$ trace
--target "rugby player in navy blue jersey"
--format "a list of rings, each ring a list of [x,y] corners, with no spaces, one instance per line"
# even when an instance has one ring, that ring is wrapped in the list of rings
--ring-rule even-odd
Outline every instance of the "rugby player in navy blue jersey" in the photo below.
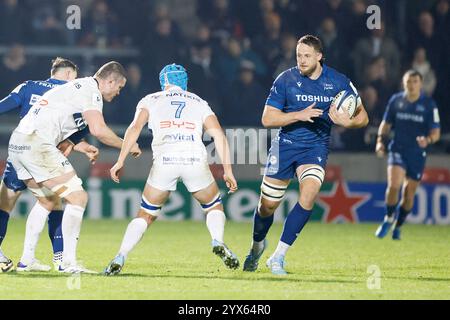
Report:
[[[244,264],[244,271],[256,271],[259,260],[266,247],[266,236],[273,222],[273,214],[281,202],[290,181],[295,175],[298,179],[300,192],[298,202],[288,214],[280,240],[275,251],[266,262],[272,273],[278,275],[285,275],[284,262],[285,256],[289,248],[294,242],[311,215],[314,203],[323,181],[329,149],[330,130],[333,123],[348,128],[358,128],[368,125],[368,116],[354,86],[346,76],[323,64],[323,48],[319,39],[311,35],[306,35],[299,39],[296,50],[297,65],[281,73],[274,82],[269,94],[262,117],[263,127],[280,127],[279,133],[272,143],[261,187],[261,195],[259,204],[254,213],[253,236],[252,246]],[[357,108],[352,118],[347,113],[340,113],[332,103],[334,97],[342,90],[352,92],[357,98]]]
[[[21,119],[26,115],[33,104],[37,102],[44,93],[60,85],[77,78],[78,67],[70,60],[58,57],[52,61],[52,66],[50,72],[51,76],[48,80],[30,81],[26,81],[18,86],[6,97],[0,101],[0,114],[19,108],[19,115]],[[23,181],[18,179],[16,171],[8,160],[0,186],[0,246],[5,236],[10,214],[23,190],[27,188]],[[63,244],[61,227],[62,215],[63,214],[61,200],[56,196],[51,200],[55,202],[56,209],[52,211],[48,216],[48,224],[49,236],[52,243],[53,251],[54,255],[53,260],[56,269],[62,258]],[[88,128],[71,135],[70,139],[61,143],[60,148],[67,156],[76,145],[75,149],[81,151],[89,145],[85,143],[80,143],[88,132]],[[0,262],[2,265],[0,272],[5,272],[10,271],[13,267],[12,261],[3,254],[0,249]],[[42,264],[37,260],[28,265],[25,271],[45,271],[50,269],[50,267]],[[33,210],[30,214],[29,218],[30,223],[37,218],[37,220],[41,220],[36,214],[39,210]],[[98,150],[94,147],[90,146],[94,157],[98,156]],[[37,201],[35,207],[38,209],[43,205]],[[46,214],[42,219],[46,220]]]
[[[440,140],[440,122],[438,109],[433,99],[425,95],[422,90],[423,79],[421,74],[414,70],[408,70],[403,77],[404,90],[393,95],[389,101],[382,122],[379,127],[376,148],[377,156],[384,156],[389,134],[392,130],[395,134],[388,146],[388,159],[387,176],[388,182],[386,192],[386,213],[383,222],[376,231],[375,235],[379,238],[385,237],[391,228],[393,229],[392,236],[393,240],[400,240],[400,229],[413,207],[415,193],[421,179],[425,165],[427,146]],[[398,201],[400,189],[402,200]]]

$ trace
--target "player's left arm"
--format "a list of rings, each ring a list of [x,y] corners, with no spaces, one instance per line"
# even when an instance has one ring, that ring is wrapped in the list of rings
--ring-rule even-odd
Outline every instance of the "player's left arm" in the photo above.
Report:
[[[428,136],[418,136],[416,139],[418,144],[421,148],[425,148],[429,145],[433,144],[440,140],[441,131],[440,128],[433,128],[435,129],[431,129]]]
[[[92,164],[96,164],[95,163],[99,155],[99,149],[96,147],[90,144],[85,141],[82,141],[73,146],[73,150],[78,151],[76,152],[84,153]]]
[[[214,140],[215,146],[218,154],[222,162],[224,170],[224,179],[228,188],[229,188],[229,193],[235,192],[238,188],[237,183],[232,171],[230,151],[228,142],[221,126],[217,118],[214,114],[208,115],[205,120],[203,125],[206,133],[208,133]]]
[[[428,136],[419,136],[416,138],[418,145],[422,148],[426,148],[428,145],[436,143],[440,138],[441,133],[440,126],[440,121],[438,109],[434,102],[433,103],[433,111],[430,117],[428,118],[429,130]]]
[[[7,96],[1,100],[0,101],[0,114],[3,113],[7,112],[16,108],[20,106],[21,105],[24,98],[24,92],[26,89],[26,83],[22,83],[22,84],[18,86]]]
[[[111,179],[117,183],[121,182],[120,181],[119,176],[120,172],[124,165],[127,156],[130,152],[133,147],[136,143],[143,128],[149,120],[149,112],[144,108],[138,108],[133,121],[127,129],[125,134],[120,153],[116,164],[110,169]]]
[[[20,105],[11,95],[9,95],[3,99],[1,100],[0,101],[0,114],[3,113],[5,113],[16,108]]]
[[[57,147],[63,154],[66,157],[68,157],[74,148],[74,146],[78,145],[79,143],[84,142],[84,140],[89,133],[89,131],[88,127],[74,133],[66,139],[59,143]]]
[[[347,113],[339,113],[335,105],[331,105],[329,111],[329,116],[332,121],[337,125],[342,126],[346,128],[361,128],[367,126],[369,119],[368,115],[362,103],[362,101],[358,106],[353,117],[351,119]]]
[[[353,84],[347,77],[343,76],[342,81],[342,89],[353,93],[356,97],[356,102],[357,106],[354,115],[350,118],[346,112],[340,114],[337,110],[337,108],[333,103],[330,107],[329,114],[331,120],[336,124],[342,126],[346,128],[361,128],[367,126],[369,119],[368,115],[365,109],[361,99],[356,88]]]

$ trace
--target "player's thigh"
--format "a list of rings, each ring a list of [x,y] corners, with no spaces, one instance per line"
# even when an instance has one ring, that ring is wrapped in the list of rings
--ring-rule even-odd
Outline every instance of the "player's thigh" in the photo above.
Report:
[[[0,210],[6,211],[7,213],[11,212],[21,194],[21,191],[15,191],[7,187],[5,182],[2,179],[0,186]]]
[[[208,203],[211,201],[220,194],[220,192],[217,183],[213,180],[207,187],[197,191],[193,192],[192,191],[192,195],[196,200],[202,204]]]
[[[48,210],[50,211],[55,209],[55,203],[59,202],[58,201],[57,198],[59,198],[50,190],[42,185],[42,183],[38,183],[33,179],[28,179],[24,181],[29,191],[33,194],[40,204],[42,206]]]
[[[147,202],[151,203],[152,205],[161,206],[164,204],[170,195],[170,191],[168,190],[162,190],[155,187],[147,183],[146,184],[143,191],[143,196]]]
[[[85,207],[87,203],[88,199],[88,194],[84,189],[82,185],[82,181],[77,175],[75,171],[69,172],[58,176],[44,181],[38,184],[42,186],[49,190],[50,190],[53,204],[57,207],[62,206],[58,202],[57,198],[65,199],[67,203],[78,206]],[[52,197],[56,195],[56,199]]]
[[[277,209],[281,202],[283,198],[287,188],[290,182],[290,179],[277,179],[272,177],[264,176],[261,185],[261,192],[259,206],[259,213],[262,215],[271,214]]]
[[[192,196],[199,202],[202,208],[206,213],[214,209],[223,210],[222,200],[220,192],[217,183],[214,181],[207,186],[207,187],[195,192],[192,192]]]
[[[400,190],[405,179],[406,175],[406,169],[399,165],[392,164],[387,166],[387,176],[388,188],[391,188],[396,190]]]

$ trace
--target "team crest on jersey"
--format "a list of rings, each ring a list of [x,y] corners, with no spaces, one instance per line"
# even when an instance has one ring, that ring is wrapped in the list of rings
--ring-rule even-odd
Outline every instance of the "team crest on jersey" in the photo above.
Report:
[[[41,98],[41,96],[40,95],[32,94],[30,98],[29,104],[32,105],[38,102]]]
[[[404,107],[404,102],[400,101],[398,104],[398,108],[401,109],[405,108]]]

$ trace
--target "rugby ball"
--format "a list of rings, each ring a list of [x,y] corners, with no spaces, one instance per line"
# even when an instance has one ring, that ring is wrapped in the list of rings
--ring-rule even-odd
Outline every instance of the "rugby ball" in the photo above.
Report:
[[[340,113],[344,113],[348,114],[349,118],[352,118],[355,114],[357,106],[357,99],[356,95],[352,92],[345,90],[343,90],[338,93],[334,98],[332,104],[336,106],[338,112]]]

